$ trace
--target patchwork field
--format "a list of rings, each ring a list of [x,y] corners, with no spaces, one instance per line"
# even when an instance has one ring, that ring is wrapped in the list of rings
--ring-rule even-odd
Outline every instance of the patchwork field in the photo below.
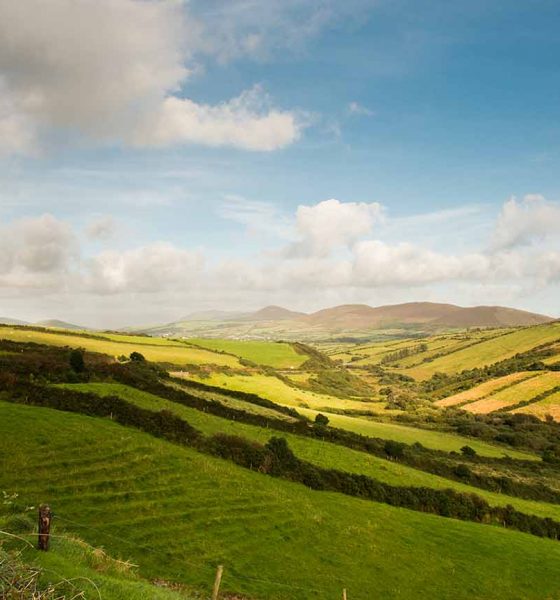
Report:
[[[511,412],[516,413],[531,414],[545,420],[549,416],[560,422],[560,392],[556,392],[542,400],[514,410]]]
[[[166,362],[178,365],[193,364],[197,365],[210,364],[242,368],[236,357],[186,345],[178,342],[157,339],[154,344],[147,343],[152,339],[138,336],[124,336],[125,341],[120,341],[120,336],[112,335],[106,339],[100,339],[52,331],[38,331],[30,329],[13,328],[0,326],[0,339],[24,342],[31,342],[59,346],[67,346],[75,348],[82,348],[89,351],[102,353],[114,357],[122,355],[126,356],[135,351],[140,351],[148,360],[156,362]]]
[[[464,409],[474,413],[481,413],[485,414],[497,410],[501,410],[519,403],[531,400],[540,394],[560,385],[560,372],[549,372],[538,376],[529,378],[514,385],[497,392],[490,396],[465,405]]]
[[[344,586],[354,599],[370,600],[372,588],[382,598],[530,599],[554,598],[560,576],[560,545],[556,542],[495,527],[451,520],[330,493],[308,491],[305,487],[254,473],[120,426],[110,421],[42,409],[0,403],[0,435],[4,449],[0,488],[19,494],[18,502],[27,506],[50,501],[57,515],[55,521],[84,538],[91,545],[102,546],[114,556],[131,559],[144,577],[174,580],[210,590],[216,564],[225,564],[223,589],[271,600],[338,598]],[[117,598],[106,592],[104,600]],[[106,590],[99,575],[100,591]]]
[[[490,395],[503,388],[508,388],[518,382],[537,376],[536,372],[519,372],[508,375],[487,381],[479,385],[459,393],[434,402],[435,406],[444,407],[455,406],[461,404],[471,402],[485,398]]]
[[[210,385],[236,390],[253,393],[283,405],[295,407],[313,408],[317,410],[330,408],[335,409],[369,410],[374,411],[383,409],[384,403],[363,401],[337,397],[293,387],[276,377],[254,373],[246,375],[229,375],[222,373],[213,373],[208,377],[202,378],[195,375],[188,375],[189,379],[197,380]],[[171,373],[175,376],[180,377],[185,375],[179,371]]]
[[[310,356],[301,353],[298,353],[291,344],[280,342],[252,341],[241,341],[221,339],[214,339],[194,338],[187,341],[197,346],[216,351],[226,352],[251,361],[257,364],[269,366],[280,369],[299,368]]]
[[[550,324],[514,330],[510,333],[482,342],[435,359],[430,362],[402,371],[418,380],[427,379],[437,372],[446,373],[456,373],[466,369],[485,366],[513,356],[518,353],[530,350],[536,346],[554,341],[560,338],[560,322],[550,323]]]

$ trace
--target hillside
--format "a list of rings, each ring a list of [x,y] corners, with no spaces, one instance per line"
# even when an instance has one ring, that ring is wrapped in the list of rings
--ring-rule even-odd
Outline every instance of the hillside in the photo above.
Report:
[[[552,321],[550,317],[516,309],[494,306],[462,307],[450,304],[423,302],[409,303],[376,307],[360,304],[343,305],[325,309],[309,314],[293,311],[277,306],[269,306],[255,312],[247,313],[229,311],[207,311],[192,314],[178,321],[164,325],[135,329],[155,336],[210,337],[252,339],[288,339],[292,340],[327,339],[333,336],[384,337],[388,335],[405,337],[415,332],[423,335],[452,328],[499,327],[512,327],[536,325]]]
[[[45,320],[39,321],[33,324],[41,327],[62,329],[71,330],[87,330],[88,328],[86,327],[55,319],[49,319]]]
[[[223,589],[269,600],[284,600],[338,597],[343,586],[358,600],[370,600],[373,587],[381,597],[392,597],[396,585],[400,598],[437,597],[503,599],[538,599],[553,596],[559,574],[560,544],[494,527],[450,520],[329,493],[313,492],[299,485],[269,478],[125,428],[109,421],[43,409],[1,404],[0,434],[8,457],[0,478],[4,489],[17,490],[22,505],[48,501],[55,507],[59,522],[92,544],[137,563],[141,576],[186,583],[209,591],[217,561],[225,565]],[[50,481],[40,479],[42,438],[49,439]],[[445,552],[445,561],[432,560]],[[104,593],[104,600],[118,597]]]

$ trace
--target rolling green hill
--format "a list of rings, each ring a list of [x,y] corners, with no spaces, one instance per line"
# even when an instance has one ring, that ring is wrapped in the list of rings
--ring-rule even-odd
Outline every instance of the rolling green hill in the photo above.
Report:
[[[127,558],[138,565],[141,576],[189,583],[204,591],[210,588],[216,563],[225,564],[224,590],[272,600],[340,597],[342,587],[348,588],[351,598],[370,600],[372,590],[383,598],[438,598],[537,599],[558,597],[556,582],[560,576],[560,545],[556,542],[491,526],[461,522],[324,492],[313,492],[298,484],[270,478],[120,426],[111,421],[31,407],[0,403],[0,436],[3,452],[0,488],[19,495],[17,503],[28,506],[46,501],[52,504],[59,523],[95,546],[102,546],[115,557]]]

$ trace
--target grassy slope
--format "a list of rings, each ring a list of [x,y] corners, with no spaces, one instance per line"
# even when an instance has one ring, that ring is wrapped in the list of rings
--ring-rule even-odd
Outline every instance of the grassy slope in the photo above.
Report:
[[[403,370],[403,372],[418,379],[428,379],[434,372],[452,373],[467,369],[488,365],[513,356],[518,353],[530,350],[539,345],[560,338],[560,321],[555,323],[520,329],[494,339],[490,339],[475,345],[435,359],[431,362]]]
[[[195,338],[188,340],[191,343],[212,350],[223,351],[251,361],[257,364],[269,366],[280,369],[293,368],[299,367],[310,357],[299,353],[290,344],[278,342],[254,341],[242,341],[222,339],[211,339]]]
[[[466,405],[463,409],[476,413],[488,413],[496,410],[507,409],[508,406],[512,406],[520,402],[530,400],[542,393],[555,387],[560,385],[560,372],[546,372],[534,377],[520,382],[513,386],[497,392],[491,396]]]
[[[86,598],[108,600],[194,600],[195,595],[184,591],[175,591],[156,586],[138,577],[135,573],[134,568],[110,558],[101,549],[95,548],[73,535],[69,535],[58,528],[53,528],[49,552],[40,552],[28,546],[25,542],[35,542],[37,534],[27,535],[19,534],[21,541],[2,534],[2,530],[9,529],[9,521],[3,523],[0,509],[0,541],[9,542],[12,547],[21,551],[20,560],[30,566],[41,570],[40,582],[43,588],[53,583],[61,593],[60,585],[64,585],[64,579],[70,582],[65,586],[71,595],[66,597],[82,598],[74,595],[82,591]]]
[[[553,394],[538,402],[512,411],[514,413],[520,412],[518,413],[532,414],[544,419],[548,415],[552,415],[557,421],[560,420],[560,391]]]
[[[272,435],[280,435],[286,438],[297,456],[319,466],[338,469],[370,476],[393,485],[423,486],[441,489],[452,488],[462,492],[475,493],[483,497],[492,505],[504,505],[511,504],[521,511],[528,513],[560,520],[560,505],[549,504],[526,500],[486,491],[437,476],[390,461],[322,441],[284,433],[278,434],[271,430],[224,419],[183,406],[121,384],[94,383],[92,384],[65,384],[63,387],[96,393],[100,395],[116,395],[141,407],[151,410],[170,410],[206,434],[223,433],[237,435],[263,443],[267,442]]]
[[[112,336],[111,340],[101,340],[73,335],[66,333],[37,331],[25,329],[16,329],[8,327],[0,327],[0,338],[16,341],[31,342],[60,346],[81,347],[89,351],[107,354],[111,356],[128,355],[134,351],[140,351],[148,360],[158,362],[167,362],[178,365],[193,364],[213,364],[239,367],[239,362],[234,356],[216,353],[207,350],[195,348],[173,342],[166,344],[159,342],[153,345],[148,345],[145,338],[138,338],[139,342],[132,336],[124,336],[125,340],[133,337],[134,341],[115,341],[120,336]]]
[[[434,402],[435,405],[441,407],[448,407],[467,402],[476,401],[492,394],[501,388],[509,386],[518,381],[537,376],[535,372],[526,371],[514,373],[486,381],[474,387]]]
[[[374,408],[380,404],[336,397],[292,387],[276,377],[258,374],[242,375],[229,375],[221,373],[213,373],[207,378],[199,378],[195,375],[188,377],[211,385],[254,393],[272,400],[277,403],[298,408],[302,406],[317,409],[331,407],[337,409],[353,409],[366,410]],[[175,374],[180,376],[180,372]]]
[[[330,420],[335,426],[362,434],[410,443],[419,442],[427,447],[449,451],[453,450],[458,451],[465,445],[469,445],[482,455],[501,457],[507,454],[513,458],[536,458],[529,454],[510,449],[506,449],[483,442],[452,434],[409,427],[391,423],[380,422],[329,413]],[[213,374],[210,378],[202,381],[232,389],[256,393],[279,404],[297,407],[298,411],[314,418],[317,413],[317,409],[329,405],[317,394],[313,404],[308,402],[309,406],[313,406],[316,410],[303,408],[298,400],[306,393],[290,387],[273,377],[257,376],[229,376],[222,374]],[[361,405],[362,409],[367,409],[370,404],[332,398],[338,403],[329,406],[336,406],[340,408],[347,408],[346,404],[351,402]]]
[[[74,526],[89,543],[105,546],[114,556],[130,557],[146,576],[180,580],[209,589],[216,562],[225,564],[224,589],[243,591],[268,600],[320,598],[339,598],[341,587],[347,587],[353,600],[371,599],[371,590],[384,599],[448,598],[522,599],[560,598],[557,583],[560,577],[560,543],[498,528],[450,520],[329,493],[313,492],[297,484],[276,480],[121,427],[109,421],[41,409],[0,403],[0,436],[4,453],[0,479],[0,488],[19,492],[23,503],[50,502],[60,519],[82,523]]]

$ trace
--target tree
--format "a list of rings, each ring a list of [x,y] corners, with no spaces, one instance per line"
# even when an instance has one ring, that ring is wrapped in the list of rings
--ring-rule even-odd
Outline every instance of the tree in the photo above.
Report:
[[[145,358],[141,353],[134,351],[130,354],[130,360],[134,362],[144,362],[145,360]]]
[[[83,372],[85,369],[85,365],[83,355],[83,351],[79,349],[75,349],[71,351],[69,358],[69,362],[70,366],[74,372],[79,373]]]
[[[461,448],[461,450],[462,454],[467,457],[474,457],[478,454],[477,453],[473,448],[467,445],[466,445]]]
[[[400,458],[404,456],[404,452],[407,445],[391,440],[387,440],[384,445],[384,450],[387,455],[392,458]]]
[[[315,425],[319,427],[327,427],[329,422],[329,421],[328,417],[320,413],[316,415],[315,420]]]

